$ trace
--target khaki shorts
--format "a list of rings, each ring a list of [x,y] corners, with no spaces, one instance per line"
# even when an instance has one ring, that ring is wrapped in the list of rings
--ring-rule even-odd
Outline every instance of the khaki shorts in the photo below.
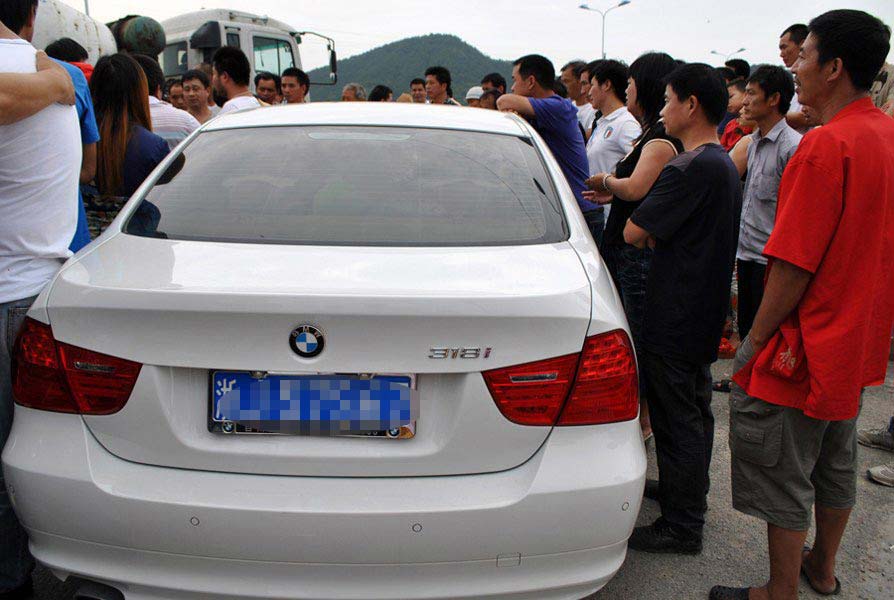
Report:
[[[856,496],[856,418],[845,421],[821,421],[806,416],[799,410],[772,404],[748,395],[733,382],[730,397],[730,443],[733,505],[735,509],[786,529],[801,531],[809,530],[814,502],[829,508],[846,509],[853,507]],[[753,357],[754,350],[747,336],[735,358],[733,368],[736,372]]]

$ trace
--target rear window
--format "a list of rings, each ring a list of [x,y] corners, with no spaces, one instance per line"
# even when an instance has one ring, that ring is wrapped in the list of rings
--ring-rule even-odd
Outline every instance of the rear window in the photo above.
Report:
[[[512,136],[447,130],[344,126],[336,127],[269,127],[205,132],[197,136],[147,194],[125,228],[128,234],[173,239],[275,244],[390,246],[460,246],[542,244],[568,239],[564,217],[554,189],[536,150],[527,141]]]

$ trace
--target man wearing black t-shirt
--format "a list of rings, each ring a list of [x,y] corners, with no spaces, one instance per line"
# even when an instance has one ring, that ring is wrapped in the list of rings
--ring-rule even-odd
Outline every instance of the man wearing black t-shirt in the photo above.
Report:
[[[641,347],[646,391],[656,443],[659,472],[659,499],[663,515],[651,525],[634,529],[629,547],[641,551],[698,554],[701,549],[715,423],[710,405],[712,391],[710,365],[715,359],[726,315],[738,233],[737,207],[742,203],[737,169],[719,143],[715,128],[725,113],[729,95],[722,79],[709,65],[692,64],[680,67],[667,78],[666,104],[661,114],[668,134],[682,140],[685,151],[666,165],[652,189],[628,221],[623,234],[627,244],[655,247],[647,283]]]

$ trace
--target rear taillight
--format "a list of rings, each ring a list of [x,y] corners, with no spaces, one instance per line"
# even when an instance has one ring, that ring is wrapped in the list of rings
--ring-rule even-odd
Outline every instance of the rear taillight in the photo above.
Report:
[[[115,413],[122,409],[129,398],[141,368],[141,364],[58,342],[54,338],[50,326],[27,317],[17,342],[13,359],[13,396],[17,404],[31,408],[59,412],[103,415]]]
[[[77,412],[77,408],[73,401],[60,364],[56,344],[50,327],[32,319],[26,318],[15,347],[12,366],[13,394],[16,402],[24,406],[67,412]]]
[[[508,420],[523,425],[560,426],[601,424],[634,419],[638,413],[638,390],[636,365],[633,348],[625,331],[617,330],[587,338],[581,353],[483,372],[484,379],[500,411]]]
[[[633,348],[626,333],[620,329],[592,337],[586,340],[581,356],[574,385],[568,400],[559,418],[558,425],[584,425],[609,423],[634,419],[638,413],[638,384],[636,364]]]
[[[566,356],[484,372],[483,377],[501,413],[512,422],[524,425],[554,425],[573,382],[579,355],[573,354]]]

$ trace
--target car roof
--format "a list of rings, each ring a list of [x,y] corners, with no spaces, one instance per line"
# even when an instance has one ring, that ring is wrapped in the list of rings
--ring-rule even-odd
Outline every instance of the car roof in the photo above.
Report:
[[[283,126],[328,125],[354,125],[450,129],[529,137],[528,131],[522,120],[516,115],[491,110],[456,106],[436,106],[406,103],[364,102],[321,102],[259,108],[230,113],[214,118],[203,127],[203,131],[213,131],[226,129]]]

